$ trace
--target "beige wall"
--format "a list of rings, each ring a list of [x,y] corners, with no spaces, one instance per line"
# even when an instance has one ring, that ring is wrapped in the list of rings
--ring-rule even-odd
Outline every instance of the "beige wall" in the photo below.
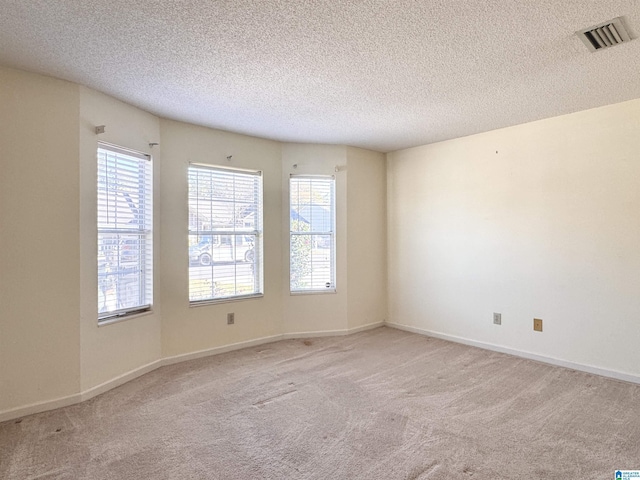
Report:
[[[617,372],[640,375],[640,349],[636,348],[640,332],[640,217],[637,212],[640,206],[640,100],[636,100],[478,135],[388,154],[389,262],[390,321],[420,329]],[[532,332],[532,318],[544,319],[544,333]],[[502,326],[492,325],[492,312],[502,312]]]
[[[281,211],[283,239],[282,243],[284,263],[282,277],[284,310],[283,315],[284,332],[290,334],[305,332],[322,332],[344,330],[348,329],[347,314],[347,295],[348,291],[347,274],[347,240],[349,233],[347,227],[347,200],[346,196],[347,180],[347,165],[346,146],[294,144],[284,144],[282,148],[282,203],[284,207]],[[289,180],[291,174],[308,175],[336,175],[336,293],[291,294],[289,282]],[[336,167],[342,167],[336,172]]]
[[[281,284],[282,270],[281,227],[281,145],[277,142],[204,128],[169,120],[161,120],[163,160],[161,175],[161,220],[162,252],[160,259],[162,272],[163,328],[163,356],[168,357],[281,334],[282,330],[282,305]],[[264,203],[264,297],[233,302],[190,307],[188,300],[188,247],[187,170],[190,162],[226,166],[263,171]],[[235,324],[230,326],[226,322],[226,313],[235,312]],[[232,155],[230,162],[225,158]]]
[[[160,196],[161,146],[150,147],[150,143],[160,143],[160,122],[158,118],[141,110],[85,87],[80,87],[80,159],[81,199],[80,203],[81,271],[80,305],[81,317],[81,392],[87,390],[156,361],[161,358],[161,328],[160,315],[162,300],[159,254],[160,250],[161,205]],[[97,289],[96,170],[96,152],[99,141],[109,143],[151,155],[154,179],[154,292],[153,313],[106,325],[97,326]],[[94,128],[105,124],[105,133],[97,135]]]
[[[80,385],[79,274],[79,217],[78,210],[79,188],[78,131],[79,92],[77,85],[0,67],[0,412],[43,401],[62,398],[77,393]]]
[[[640,354],[634,340],[640,337],[640,273],[639,161],[640,100],[389,154],[386,163],[382,154],[341,146],[287,144],[163,120],[90,89],[33,74],[0,67],[0,419],[34,404],[55,405],[58,399],[72,399],[157,364],[164,358],[261,339],[316,332],[344,332],[385,319],[387,308],[384,292],[388,290],[389,321],[427,331],[627,374],[640,374]],[[189,162],[227,165],[264,171],[265,297],[198,307],[188,307],[186,172]],[[95,152],[98,139],[154,155],[155,288],[153,313],[98,328],[96,307]],[[288,178],[291,173],[336,175],[337,188],[337,294],[290,296],[288,278]],[[532,332],[532,317],[544,318],[544,333]],[[491,312],[502,312],[503,326],[492,325]],[[236,325],[226,326],[226,313],[236,313]],[[97,137],[93,127],[106,124],[106,133]]]
[[[377,152],[342,146],[298,144],[284,144],[282,152],[282,190],[284,251],[283,285],[284,333],[293,335],[307,332],[324,333],[346,332],[364,326],[384,322],[387,313],[386,298],[386,186],[385,155]],[[334,175],[336,180],[336,293],[289,294],[289,179],[291,174]]]
[[[385,304],[384,217],[384,158],[381,154],[340,146],[286,144],[161,119],[108,96],[74,84],[11,69],[0,69],[0,288],[0,420],[86,399],[159,365],[166,359],[256,341],[317,333],[339,333],[384,319]],[[195,307],[188,307],[187,217],[187,168],[190,161],[264,171],[264,294],[262,298]],[[97,323],[96,149],[99,140],[152,155],[154,172],[154,311],[100,327]],[[290,296],[288,272],[288,177],[290,173],[335,174],[337,183],[337,294]],[[235,326],[226,325],[226,313],[235,312]],[[106,125],[105,134],[94,133],[97,125]]]
[[[0,419],[39,403],[52,406],[69,401],[159,364],[163,358],[289,334],[343,332],[386,319],[387,306],[384,291],[388,291],[388,320],[405,326],[632,375],[639,375],[640,355],[634,340],[640,337],[640,278],[639,161],[640,100],[389,154],[386,163],[382,154],[341,146],[285,144],[160,119],[107,96],[70,83],[0,67],[0,371]],[[188,307],[186,171],[189,162],[227,165],[264,171],[265,291],[264,298],[197,307]],[[96,307],[95,152],[98,139],[154,155],[155,288],[153,313],[98,328]],[[290,296],[288,280],[288,180],[290,173],[335,174],[337,183],[337,294]],[[544,318],[544,333],[532,332],[532,317]],[[492,325],[492,312],[502,312],[503,326]],[[236,313],[236,325],[226,326],[226,313]],[[93,127],[106,124],[106,133],[97,137]]]
[[[353,329],[369,324],[385,321],[387,312],[386,225],[386,166],[384,154],[356,148],[348,147],[347,152],[348,184],[347,189],[348,221],[348,328]]]

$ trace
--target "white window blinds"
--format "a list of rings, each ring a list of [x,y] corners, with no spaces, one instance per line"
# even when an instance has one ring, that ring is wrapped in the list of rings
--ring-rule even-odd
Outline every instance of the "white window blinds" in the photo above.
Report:
[[[303,176],[291,175],[290,181],[290,292],[335,292],[335,178],[327,176]]]
[[[189,247],[189,299],[191,303],[206,302],[262,295],[262,172],[239,170],[192,164],[188,169]]]
[[[100,143],[97,154],[97,217],[98,239],[98,303],[99,321],[102,321],[150,309],[152,302],[153,287],[152,222],[153,217],[152,196],[152,164],[149,156]]]

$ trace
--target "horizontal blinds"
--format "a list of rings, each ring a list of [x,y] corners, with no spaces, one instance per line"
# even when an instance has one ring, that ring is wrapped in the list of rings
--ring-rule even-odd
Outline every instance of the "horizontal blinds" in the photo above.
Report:
[[[104,319],[150,308],[152,301],[152,225],[153,217],[152,194],[152,165],[149,156],[102,144],[98,149],[97,158],[97,216],[98,238],[98,287],[99,319]]]
[[[189,169],[189,231],[195,233],[232,232],[256,232],[261,229],[258,208],[261,203],[262,185],[260,172],[235,171],[224,169],[216,169],[192,165]]]
[[[291,291],[335,291],[335,177],[311,176],[290,176],[290,285]]]
[[[152,223],[152,171],[150,157],[132,152],[126,153],[102,146],[98,151],[98,228],[102,230],[110,230],[116,232],[129,232],[150,231]]]
[[[261,250],[262,240],[262,172],[228,169],[192,164],[188,169],[189,247],[189,296],[191,302],[210,301],[262,294]]]
[[[335,181],[333,177],[301,176],[291,176],[289,184],[290,192],[291,224],[291,232],[332,233],[335,225],[334,190]]]

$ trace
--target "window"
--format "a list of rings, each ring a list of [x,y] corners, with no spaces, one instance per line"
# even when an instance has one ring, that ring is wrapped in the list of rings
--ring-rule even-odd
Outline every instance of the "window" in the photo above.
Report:
[[[257,296],[262,295],[262,172],[240,170],[192,164],[188,171],[189,244],[188,248],[189,262],[189,299],[191,304]]]
[[[290,180],[290,289],[292,293],[301,292],[335,292],[335,178],[331,176],[303,176],[291,175]]]
[[[153,288],[152,271],[153,262],[152,249],[152,165],[150,156],[99,143],[97,154],[97,216],[98,238],[98,321],[104,321],[151,309]]]

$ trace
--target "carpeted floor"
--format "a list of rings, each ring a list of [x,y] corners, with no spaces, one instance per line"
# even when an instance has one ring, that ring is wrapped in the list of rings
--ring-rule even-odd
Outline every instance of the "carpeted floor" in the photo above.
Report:
[[[0,424],[0,479],[454,479],[613,479],[615,469],[640,469],[640,386],[386,328],[345,337],[289,340],[162,368],[85,403]]]

